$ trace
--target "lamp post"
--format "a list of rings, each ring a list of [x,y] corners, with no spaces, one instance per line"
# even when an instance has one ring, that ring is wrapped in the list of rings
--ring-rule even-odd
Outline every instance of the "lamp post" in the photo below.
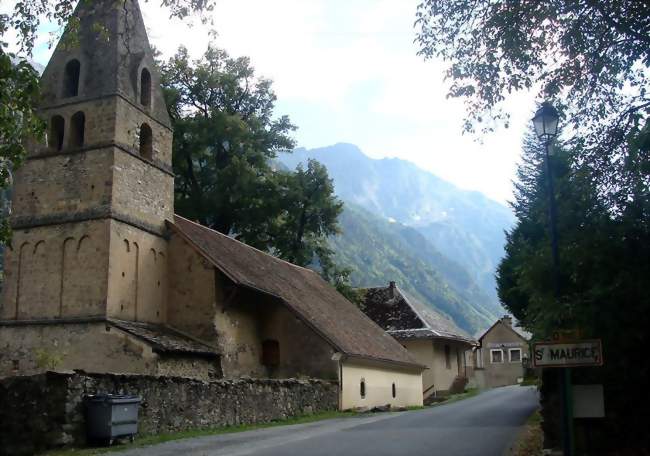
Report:
[[[554,191],[553,176],[550,158],[549,149],[558,132],[559,115],[556,109],[548,102],[543,102],[532,120],[537,137],[544,143],[545,151],[545,161],[547,173],[547,182],[549,201],[549,215],[553,268],[553,284],[555,301],[559,304],[560,297],[559,274],[560,268],[559,259],[557,225],[557,212]],[[562,416],[563,432],[563,451],[565,456],[573,456],[573,433],[571,383],[571,373],[570,368],[562,368],[562,396],[563,412]]]

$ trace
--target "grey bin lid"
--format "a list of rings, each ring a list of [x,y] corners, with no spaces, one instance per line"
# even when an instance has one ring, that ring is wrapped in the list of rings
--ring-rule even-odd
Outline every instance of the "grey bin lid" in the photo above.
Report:
[[[84,398],[86,402],[99,403],[122,404],[139,403],[141,402],[141,397],[134,395],[128,395],[106,394],[97,394],[93,395],[88,395]]]

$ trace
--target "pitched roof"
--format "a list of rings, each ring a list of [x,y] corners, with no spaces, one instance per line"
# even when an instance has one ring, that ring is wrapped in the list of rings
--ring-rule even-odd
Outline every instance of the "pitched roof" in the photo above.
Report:
[[[509,329],[519,337],[527,341],[530,341],[532,337],[532,334],[526,331],[519,327],[515,327],[510,324],[507,324],[502,321],[502,319],[497,319],[489,328],[485,330],[480,333],[481,335],[476,338],[480,342],[497,324],[501,323],[505,327]]]
[[[210,262],[236,284],[277,297],[304,322],[315,330],[337,350],[349,356],[359,357],[386,361],[418,368],[422,368],[399,343],[389,336],[353,304],[346,299],[312,270],[300,267],[274,257],[220,233],[175,215],[174,223],[169,223],[172,229],[190,243]]]
[[[391,335],[398,339],[426,339],[441,338],[461,341],[472,344],[476,343],[474,339],[458,327],[454,323],[412,296],[401,290],[397,286],[377,287],[365,289],[365,298],[363,310],[368,316]]]
[[[148,344],[152,346],[154,352],[169,354],[177,354],[192,355],[206,357],[215,357],[219,356],[218,352],[213,348],[188,337],[171,328],[158,324],[110,319],[107,321],[112,325],[144,341]]]

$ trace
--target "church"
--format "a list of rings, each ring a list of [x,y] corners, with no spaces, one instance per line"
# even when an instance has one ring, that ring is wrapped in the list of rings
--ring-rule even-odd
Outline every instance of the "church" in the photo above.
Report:
[[[48,370],[72,370],[184,377],[200,379],[312,377],[339,382],[339,408],[382,405],[422,405],[422,366],[403,347],[314,272],[276,258],[174,214],[174,174],[172,168],[172,130],[140,9],[136,0],[80,2],[74,14],[79,23],[76,31],[66,30],[42,76],[40,114],[47,123],[46,143],[30,143],[25,163],[15,173],[10,222],[14,236],[5,253],[5,276],[0,307],[0,377],[28,375]]]

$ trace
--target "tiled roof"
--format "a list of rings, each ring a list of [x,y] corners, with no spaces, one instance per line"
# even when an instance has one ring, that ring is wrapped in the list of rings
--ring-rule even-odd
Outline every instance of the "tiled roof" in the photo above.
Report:
[[[117,328],[126,332],[144,341],[153,347],[154,352],[170,354],[187,354],[206,357],[217,357],[219,354],[214,348],[196,341],[166,326],[151,323],[127,321],[114,319],[108,319],[109,323]]]
[[[472,344],[477,343],[474,339],[458,327],[451,321],[410,295],[402,291],[396,286],[390,287],[365,288],[365,299],[363,307],[363,311],[379,325],[395,338],[403,339],[443,338],[466,342]]]
[[[315,330],[337,350],[347,355],[386,361],[422,368],[401,345],[370,320],[353,304],[346,299],[312,270],[300,267],[274,257],[222,234],[176,215],[173,224],[169,223],[172,229],[190,243],[210,262],[236,284],[274,296],[280,299],[304,322]]]

